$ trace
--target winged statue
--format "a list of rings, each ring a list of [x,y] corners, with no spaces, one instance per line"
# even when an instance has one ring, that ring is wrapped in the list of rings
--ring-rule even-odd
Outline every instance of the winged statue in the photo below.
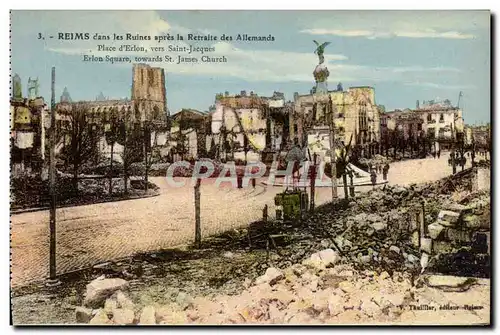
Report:
[[[325,47],[329,45],[332,42],[325,42],[321,44],[318,41],[314,40],[313,41],[317,47],[314,52],[314,53],[318,55],[321,64],[324,60],[324,53]]]

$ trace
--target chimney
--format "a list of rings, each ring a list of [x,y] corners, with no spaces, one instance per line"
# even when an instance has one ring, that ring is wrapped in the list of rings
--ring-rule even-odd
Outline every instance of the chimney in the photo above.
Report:
[[[297,101],[299,97],[299,93],[298,92],[294,92],[294,101]]]
[[[416,103],[416,109],[419,109],[419,100],[417,100]]]

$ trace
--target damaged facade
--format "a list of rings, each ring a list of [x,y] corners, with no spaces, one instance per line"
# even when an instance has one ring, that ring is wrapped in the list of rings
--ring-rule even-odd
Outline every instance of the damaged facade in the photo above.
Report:
[[[143,64],[134,64],[132,74],[132,90],[131,99],[107,100],[101,93],[99,100],[74,102],[70,99],[66,89],[60,101],[56,106],[57,113],[58,133],[63,134],[57,149],[61,150],[64,146],[69,144],[69,139],[66,134],[70,133],[75,105],[85,108],[86,120],[96,132],[97,136],[96,143],[99,156],[110,157],[111,153],[111,146],[104,134],[122,122],[130,131],[140,137],[142,133],[148,132],[152,147],[162,148],[166,149],[169,129],[164,69],[151,67]],[[113,145],[114,159],[120,161],[123,153],[123,144],[118,142]],[[162,150],[165,155],[167,150]]]
[[[287,113],[291,106],[285,99],[282,93],[276,92],[270,97],[261,97],[251,91],[248,95],[245,90],[238,95],[220,94],[216,95],[215,108],[210,114],[211,124],[211,133],[207,139],[208,146],[207,150],[215,153],[215,157],[222,159],[249,160],[258,161],[263,151],[278,151],[284,148],[288,138]]]
[[[380,140],[380,117],[381,107],[375,103],[375,89],[367,86],[359,87],[352,87],[344,91],[339,83],[337,90],[330,91],[320,96],[313,93],[306,95],[294,94],[294,111],[290,115],[290,136],[297,139],[301,143],[306,143],[310,146],[317,144],[325,151],[329,150],[329,131],[331,123],[329,108],[333,109],[336,141],[347,145],[352,137],[352,145],[357,146],[366,154],[374,154]]]
[[[48,111],[47,105],[42,98],[36,98],[34,99],[13,99],[10,103],[10,131],[11,153],[11,172],[14,176],[18,176],[22,174],[30,174],[42,171],[43,165],[45,158],[45,128],[43,123],[44,117]]]

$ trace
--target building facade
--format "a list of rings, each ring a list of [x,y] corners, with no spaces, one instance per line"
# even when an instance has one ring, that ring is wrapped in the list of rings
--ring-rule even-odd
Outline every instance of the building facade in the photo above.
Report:
[[[315,152],[317,148],[324,148],[319,151],[328,151],[330,146],[329,142],[331,120],[330,108],[333,112],[336,141],[347,145],[351,139],[352,146],[365,147],[380,141],[380,118],[381,108],[376,104],[374,87],[351,87],[344,91],[339,83],[337,90],[329,91],[325,94],[319,95],[312,93],[304,95],[294,94],[294,109],[290,116],[290,136],[303,144],[307,143]]]
[[[111,144],[104,134],[116,126],[116,123],[123,123],[130,132],[146,132],[150,135],[151,147],[160,147],[166,149],[169,133],[169,114],[167,106],[164,69],[142,64],[134,64],[132,71],[132,82],[131,99],[107,100],[101,93],[97,101],[84,101],[74,102],[69,98],[67,88],[61,97],[61,101],[56,105],[58,133],[62,134],[61,141],[58,146],[59,151],[70,142],[69,133],[76,108],[84,108],[87,121],[99,135],[96,143],[99,156],[109,157],[111,153]],[[118,141],[113,144],[113,158],[121,162],[123,151],[123,144]],[[165,155],[167,150],[162,150]]]
[[[251,92],[242,91],[239,95],[220,94],[216,95],[215,108],[210,114],[211,122],[211,133],[207,142],[217,146],[217,148],[208,148],[209,151],[217,151],[216,156],[222,159],[249,160],[255,161],[259,160],[263,151],[280,151],[287,142],[288,138],[287,114],[291,106],[285,99],[282,93],[276,92],[270,97],[261,97]]]
[[[380,122],[382,138],[386,141],[391,132],[398,130],[403,133],[405,139],[415,137],[421,134],[431,139],[444,143],[453,140],[458,134],[464,134],[464,122],[462,116],[462,112],[459,108],[452,106],[449,100],[445,100],[441,102],[429,101],[424,101],[422,105],[417,102],[417,109],[412,109],[396,110],[381,114]]]

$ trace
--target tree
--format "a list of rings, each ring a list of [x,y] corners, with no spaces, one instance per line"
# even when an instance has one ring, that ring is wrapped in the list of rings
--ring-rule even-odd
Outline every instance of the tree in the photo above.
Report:
[[[109,176],[109,195],[112,195],[112,189],[113,167],[113,163],[114,145],[118,139],[119,133],[119,122],[117,113],[117,109],[111,109],[111,116],[109,122],[106,126],[105,137],[107,144],[111,146],[110,161],[110,166],[108,174]]]
[[[345,199],[348,199],[349,197],[347,182],[347,176],[349,173],[348,169],[350,150],[351,152],[352,134],[351,135],[349,142],[347,146],[344,145],[340,150],[340,152],[336,159],[336,165],[337,179],[342,175],[344,189]]]
[[[91,160],[94,155],[97,154],[98,149],[95,145],[94,139],[98,134],[98,130],[96,125],[89,122],[88,115],[90,108],[87,102],[79,102],[72,105],[72,109],[64,114],[67,118],[61,130],[69,137],[69,146],[64,146],[62,154],[69,162],[72,167],[73,176],[72,181],[75,194],[78,194],[78,177],[79,171],[83,164]]]

